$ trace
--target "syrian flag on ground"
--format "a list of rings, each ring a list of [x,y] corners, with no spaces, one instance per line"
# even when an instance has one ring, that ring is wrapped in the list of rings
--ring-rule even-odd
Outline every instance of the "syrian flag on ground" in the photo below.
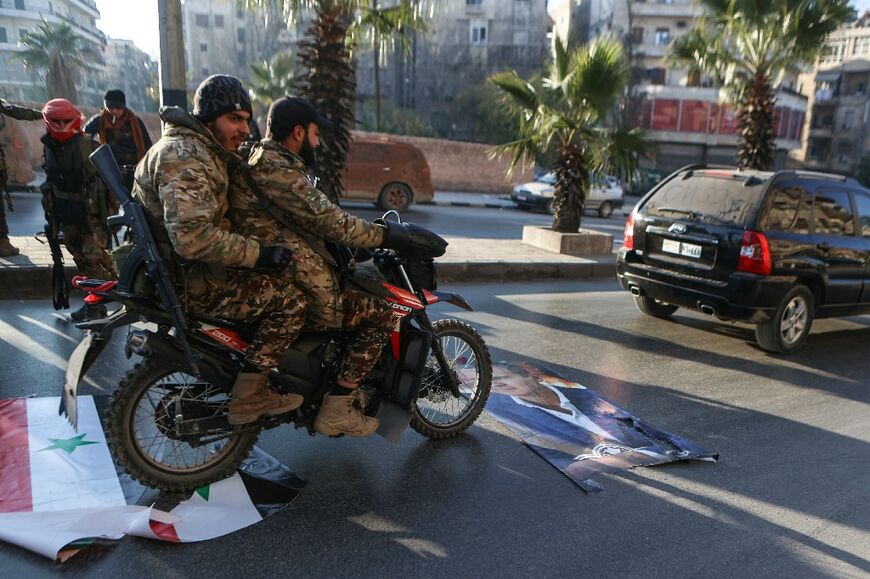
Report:
[[[53,559],[65,560],[90,544],[121,539],[126,534],[177,542],[196,542],[222,536],[260,521],[280,510],[297,496],[305,482],[265,452],[256,449],[234,476],[201,489],[166,513],[150,506],[128,505],[107,445],[93,396],[81,396],[79,400],[79,429],[77,433],[57,412],[58,397],[0,400],[0,538]]]

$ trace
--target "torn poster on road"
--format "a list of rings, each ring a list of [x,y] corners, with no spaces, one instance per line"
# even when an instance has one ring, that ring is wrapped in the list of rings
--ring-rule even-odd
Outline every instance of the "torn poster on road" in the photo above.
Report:
[[[305,482],[272,457],[256,448],[232,477],[198,489],[187,499],[165,511],[149,506],[128,504],[109,451],[93,397],[82,395],[79,399],[79,427],[77,433],[57,412],[59,397],[0,400],[0,539],[54,559],[64,561],[87,546],[121,539],[126,534],[175,542],[195,542],[222,536],[258,522],[285,507],[301,492]]]
[[[602,487],[589,478],[596,474],[641,466],[650,466],[674,461],[695,459],[715,461],[719,456],[675,434],[662,431],[648,424],[581,385],[565,379],[548,370],[542,370],[526,364],[514,365],[494,365],[492,390],[486,409],[537,453],[561,471],[587,492],[599,492]]]

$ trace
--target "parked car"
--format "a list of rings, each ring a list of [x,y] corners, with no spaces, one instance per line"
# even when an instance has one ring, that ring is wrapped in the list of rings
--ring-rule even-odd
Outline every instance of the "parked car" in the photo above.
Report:
[[[345,200],[369,200],[386,210],[393,209],[401,211],[407,209],[412,203],[431,202],[434,195],[430,168],[422,151],[416,146],[391,139],[357,137],[352,141],[347,160],[347,167],[342,179],[345,189]]]
[[[765,350],[787,355],[803,346],[815,318],[842,316],[870,312],[870,192],[852,179],[836,175],[802,171],[758,172],[725,167],[689,166],[669,176],[639,201],[626,222],[623,247],[618,251],[617,274],[621,286],[632,293],[637,307],[646,314],[666,319],[681,306],[724,319],[754,323],[757,342]]]
[[[552,214],[556,178],[552,171],[531,182],[515,186],[510,197],[521,209],[536,209]],[[584,209],[597,212],[600,217],[605,218],[609,217],[615,209],[623,207],[624,201],[624,191],[617,178],[609,175],[601,177],[594,177],[585,201]]]

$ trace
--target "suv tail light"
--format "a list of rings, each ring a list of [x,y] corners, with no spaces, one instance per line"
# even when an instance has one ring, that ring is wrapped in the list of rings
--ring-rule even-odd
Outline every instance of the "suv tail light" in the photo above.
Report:
[[[634,228],[636,213],[632,212],[627,219],[624,230],[623,246],[627,249],[632,250],[634,249]]]
[[[755,231],[747,230],[744,233],[742,242],[740,248],[737,270],[745,272],[766,275],[770,274],[772,270],[772,260],[768,241],[764,235]]]

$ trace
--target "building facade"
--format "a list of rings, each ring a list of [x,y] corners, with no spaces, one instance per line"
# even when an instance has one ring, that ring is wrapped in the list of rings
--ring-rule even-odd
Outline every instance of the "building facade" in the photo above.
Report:
[[[804,77],[804,83],[809,89],[810,116],[806,128],[808,136],[803,151],[803,161],[808,168],[849,174],[861,157],[870,154],[870,139],[866,137],[870,124],[870,15],[866,14],[855,23],[836,32],[828,41],[813,72]]]
[[[307,21],[306,17],[298,18],[298,24],[288,28],[285,19],[273,8],[270,12],[260,13],[240,8],[235,0],[186,0],[182,6],[188,88],[192,93],[204,78],[213,74],[227,74],[238,77],[244,82],[251,78],[250,64],[261,64],[281,52],[288,50],[296,51],[296,44]]]
[[[132,41],[119,39],[109,38],[106,51],[106,61],[107,69],[106,90],[115,89],[122,90],[126,96],[128,108],[136,112],[157,112],[159,103],[156,98],[157,82],[157,62],[149,55],[136,47]]]
[[[674,39],[692,29],[700,17],[699,6],[692,0],[590,0],[589,37],[611,35],[623,41],[632,67],[632,92],[635,96],[636,124],[649,132],[648,136],[656,144],[655,163],[659,168],[669,171],[691,163],[713,163],[732,164],[736,163],[737,127],[735,106],[725,103],[724,96],[709,79],[684,69],[670,69],[665,62],[668,47]],[[789,163],[789,153],[799,154],[807,108],[807,99],[797,91],[798,75],[796,70],[786,76],[778,90],[775,117],[776,148],[775,166],[782,167]]]
[[[17,44],[20,38],[36,29],[43,19],[51,25],[69,24],[76,34],[85,40],[90,50],[86,58],[86,68],[77,86],[79,94],[78,104],[88,106],[100,106],[105,89],[107,77],[105,54],[108,39],[95,25],[100,16],[94,0],[0,0],[0,93],[11,99],[32,102],[44,102],[46,98],[44,81],[35,77],[23,67],[20,59],[15,55],[23,49]]]
[[[471,127],[463,126],[451,117],[451,103],[463,91],[484,83],[492,75],[501,71],[513,69],[526,79],[543,69],[549,57],[552,20],[547,12],[546,0],[440,0],[435,2],[427,33],[413,35],[409,55],[399,49],[392,51],[381,71],[381,93],[383,101],[389,101],[396,106],[411,109],[443,136],[462,139],[471,137]],[[374,94],[374,78],[371,51],[360,52],[357,70],[358,92],[362,100],[370,100]]]

